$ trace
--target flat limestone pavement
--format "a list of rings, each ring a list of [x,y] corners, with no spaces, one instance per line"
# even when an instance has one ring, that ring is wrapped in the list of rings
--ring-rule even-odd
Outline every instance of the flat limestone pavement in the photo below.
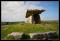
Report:
[[[28,34],[21,32],[13,32],[9,34],[8,35],[8,36],[12,36],[16,39],[14,40],[21,40],[25,39],[38,40],[47,40],[52,39],[50,40],[54,39],[58,39],[58,35],[57,32],[50,32],[38,33],[40,32],[36,33],[28,33],[30,34],[26,33]]]

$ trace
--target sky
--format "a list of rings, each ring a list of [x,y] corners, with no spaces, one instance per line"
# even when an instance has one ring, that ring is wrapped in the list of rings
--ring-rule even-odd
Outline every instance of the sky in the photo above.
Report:
[[[38,10],[44,9],[46,11],[44,12],[41,14],[40,13],[41,20],[45,21],[48,20],[59,20],[59,1],[1,1],[1,21],[4,22],[9,22],[22,21],[26,21],[25,15],[26,16],[27,9],[40,9]]]

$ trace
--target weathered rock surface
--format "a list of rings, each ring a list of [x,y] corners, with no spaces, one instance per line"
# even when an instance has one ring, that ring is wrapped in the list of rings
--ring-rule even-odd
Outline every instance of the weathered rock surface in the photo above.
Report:
[[[7,35],[9,36],[13,36],[16,40],[21,38],[23,34],[24,33],[17,32],[13,32],[10,34]]]
[[[17,32],[13,32],[9,34],[8,35],[8,36],[12,36],[16,39],[14,40],[27,40],[25,39],[34,40],[48,40],[52,39],[50,40],[54,39],[58,39],[59,38],[59,34],[58,36],[57,32],[51,32],[39,33],[28,33],[30,34],[26,33],[28,34],[24,33]]]

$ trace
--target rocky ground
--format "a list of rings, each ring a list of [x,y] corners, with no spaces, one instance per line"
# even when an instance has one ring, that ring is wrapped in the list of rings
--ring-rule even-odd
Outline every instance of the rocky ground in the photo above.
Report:
[[[13,32],[7,35],[7,40],[26,40],[26,39],[33,40],[58,40],[59,38],[59,37],[58,33],[54,32],[50,32],[40,33],[28,33],[30,34],[26,33],[24,33],[20,32],[22,33],[18,32]],[[10,38],[11,39],[9,39],[9,38]]]

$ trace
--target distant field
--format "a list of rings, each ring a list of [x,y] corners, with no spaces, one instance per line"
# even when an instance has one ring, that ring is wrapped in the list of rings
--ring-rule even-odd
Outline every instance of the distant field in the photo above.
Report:
[[[57,22],[43,22],[40,24],[35,24],[23,23],[10,24],[5,25],[1,25],[1,39],[3,39],[7,36],[6,35],[12,32],[24,32],[28,33],[33,32],[45,32],[54,31],[58,31],[59,27],[59,23]]]

